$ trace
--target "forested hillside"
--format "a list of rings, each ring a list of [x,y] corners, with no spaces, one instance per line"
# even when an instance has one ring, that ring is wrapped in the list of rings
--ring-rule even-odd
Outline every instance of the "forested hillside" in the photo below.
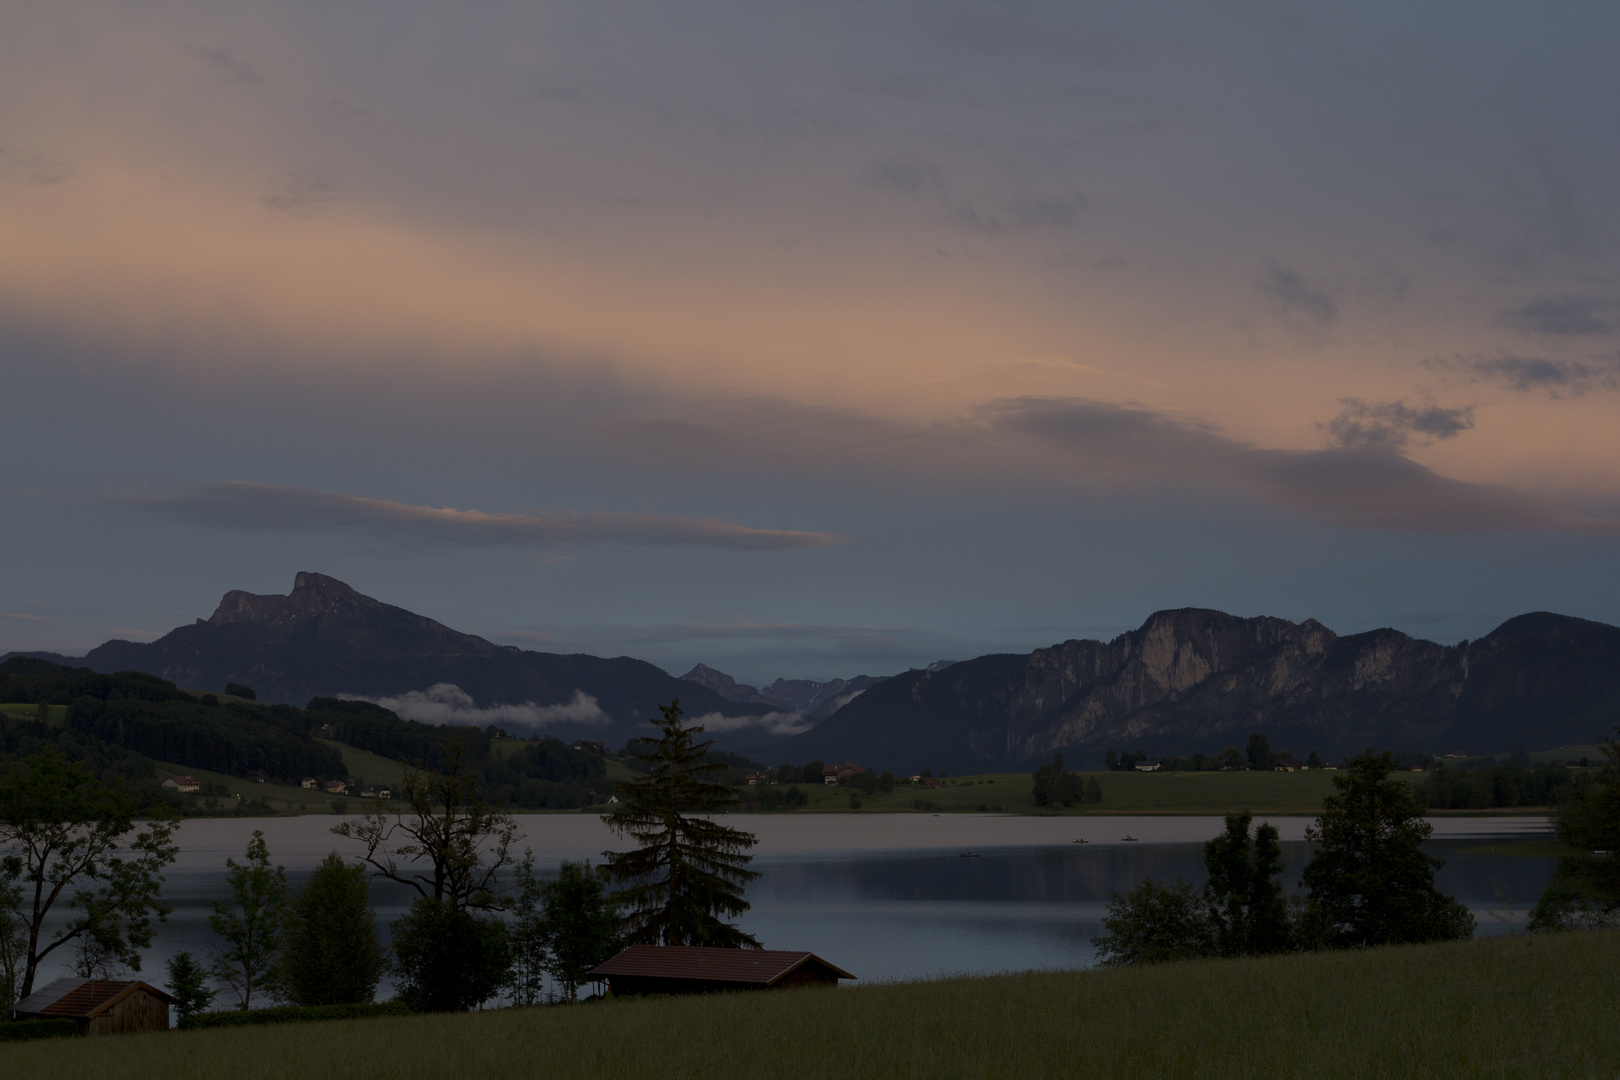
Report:
[[[602,756],[570,748],[557,739],[504,740],[503,752],[495,753],[491,731],[462,726],[433,726],[402,719],[371,703],[317,697],[302,709],[283,704],[266,705],[183,690],[171,682],[140,672],[98,673],[27,656],[0,662],[0,703],[65,707],[65,724],[11,716],[0,717],[0,755],[7,759],[38,753],[49,744],[103,776],[136,788],[156,787],[156,761],[237,776],[261,772],[272,780],[295,784],[307,777],[322,781],[345,777],[342,753],[322,739],[339,742],[398,761],[440,769],[453,751],[478,778],[485,797],[514,809],[560,809],[584,807],[604,800],[612,791]]]

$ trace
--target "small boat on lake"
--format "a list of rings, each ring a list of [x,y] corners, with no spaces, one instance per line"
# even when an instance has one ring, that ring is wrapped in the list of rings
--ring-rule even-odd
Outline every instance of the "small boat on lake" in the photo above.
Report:
[[[1138,839],[1131,835],[1127,835],[1122,838],[1123,842],[1139,842]]]
[[[1076,838],[1071,841],[1072,843],[1077,844],[1085,844],[1089,843],[1089,840],[1084,838]]]
[[[960,857],[967,858],[976,858],[980,857],[979,853],[968,851],[959,852]]]

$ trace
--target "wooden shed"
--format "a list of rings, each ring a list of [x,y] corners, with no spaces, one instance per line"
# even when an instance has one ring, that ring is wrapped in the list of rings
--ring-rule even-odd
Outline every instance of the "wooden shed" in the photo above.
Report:
[[[587,974],[591,981],[607,981],[612,995],[687,994],[745,990],[759,990],[810,985],[835,985],[841,979],[857,978],[809,952],[686,946],[660,946],[638,945],[627,948]]]
[[[170,995],[142,981],[101,981],[68,977],[55,980],[16,1003],[11,1010],[18,1020],[68,1018],[77,1020],[81,1036],[169,1030],[169,1006],[176,1002]]]

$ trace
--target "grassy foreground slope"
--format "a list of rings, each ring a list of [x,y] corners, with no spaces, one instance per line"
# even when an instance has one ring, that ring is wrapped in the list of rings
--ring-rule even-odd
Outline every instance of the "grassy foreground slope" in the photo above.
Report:
[[[777,1078],[921,1077],[979,1078],[1314,1078],[1611,1077],[1620,1073],[1620,1042],[1612,1036],[1620,1005],[1620,932],[1505,937],[1464,943],[1104,971],[1043,973],[863,987],[610,1002],[583,1006],[0,1045],[0,1073],[37,1078],[113,1075],[133,1080],[219,1077],[256,1078],[327,1075],[337,1062],[348,1080],[409,1080],[446,1077],[513,1078]],[[837,957],[859,971],[859,958]]]

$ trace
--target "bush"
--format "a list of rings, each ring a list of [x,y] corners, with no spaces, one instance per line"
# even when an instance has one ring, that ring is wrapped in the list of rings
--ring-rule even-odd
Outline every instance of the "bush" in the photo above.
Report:
[[[374,1003],[301,1007],[295,1006],[196,1014],[179,1026],[184,1030],[192,1030],[273,1024],[372,1018],[376,1017],[409,1015],[411,1011],[402,1001]]]
[[[77,1021],[68,1018],[9,1022],[0,1022],[0,1042],[10,1042],[74,1036],[78,1034]]]
[[[511,966],[510,946],[506,926],[499,917],[478,917],[447,902],[424,897],[414,902],[408,913],[392,924],[394,959],[399,999],[418,1012],[455,1012],[474,1008],[498,993]]]
[[[289,906],[282,964],[284,991],[293,1004],[309,1007],[371,1003],[384,965],[382,949],[378,942],[374,914],[368,903],[368,883],[363,867],[346,863],[335,851],[322,862]]]

